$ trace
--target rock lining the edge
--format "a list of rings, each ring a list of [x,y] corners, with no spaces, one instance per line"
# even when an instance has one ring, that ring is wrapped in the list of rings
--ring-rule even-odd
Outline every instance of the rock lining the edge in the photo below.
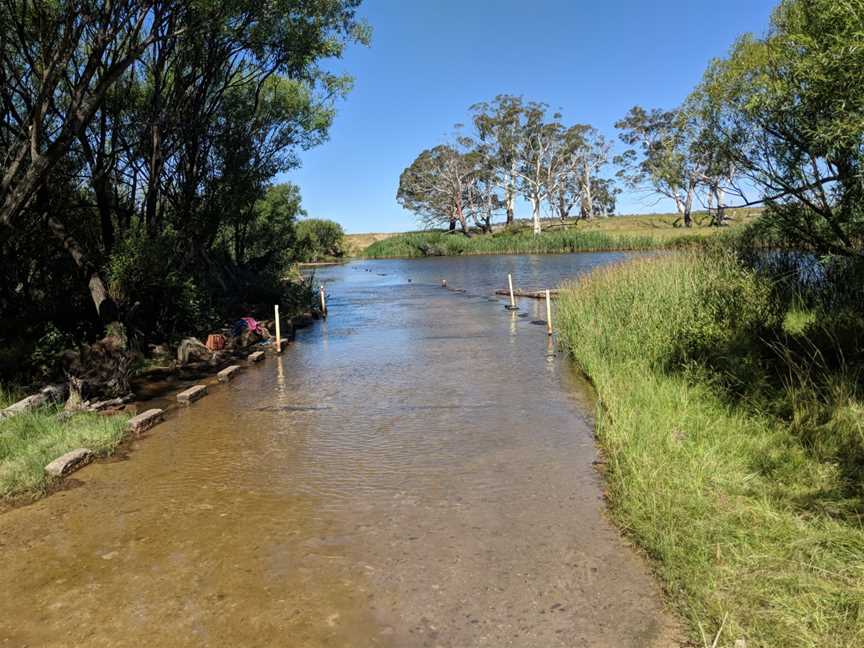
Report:
[[[90,463],[93,459],[93,455],[92,451],[86,448],[80,448],[66,453],[46,465],[44,469],[49,476],[56,477],[63,477],[77,470]]]
[[[177,395],[177,401],[182,404],[189,404],[207,395],[208,391],[206,385],[196,385],[178,394]]]

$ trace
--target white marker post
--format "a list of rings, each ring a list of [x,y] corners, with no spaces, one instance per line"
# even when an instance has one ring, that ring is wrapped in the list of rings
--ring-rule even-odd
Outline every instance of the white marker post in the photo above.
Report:
[[[278,304],[274,306],[275,316],[275,322],[276,344],[276,353],[282,353],[281,338],[281,327],[280,320],[279,305]]]
[[[319,289],[321,310],[323,316],[326,320],[327,314],[327,310],[325,290],[322,284]]]
[[[547,320],[547,334],[551,337],[553,334],[553,329],[552,318],[551,305],[550,292],[548,288],[545,291],[546,302]]]
[[[512,274],[508,272],[508,279],[510,298],[510,305],[506,308],[511,311],[515,311],[519,308],[516,306],[512,278]]]

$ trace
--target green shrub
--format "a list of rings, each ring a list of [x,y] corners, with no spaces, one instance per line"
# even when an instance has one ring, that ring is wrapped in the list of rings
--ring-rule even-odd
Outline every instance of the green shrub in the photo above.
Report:
[[[186,265],[185,260],[177,255],[177,236],[173,231],[154,237],[148,236],[142,228],[137,228],[121,241],[110,258],[107,271],[111,293],[122,307],[130,321],[132,335],[137,331],[152,339],[167,340],[190,334],[198,334],[216,322],[211,301],[193,277],[180,269]]]
[[[311,262],[344,256],[344,232],[341,225],[333,221],[321,219],[308,219],[297,222],[296,229],[298,258],[303,261]]]

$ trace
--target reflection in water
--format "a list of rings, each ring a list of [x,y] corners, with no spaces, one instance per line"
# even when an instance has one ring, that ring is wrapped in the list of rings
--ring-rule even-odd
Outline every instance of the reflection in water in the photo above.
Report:
[[[132,448],[128,461],[97,463],[76,474],[84,485],[0,516],[0,644],[17,646],[241,646],[451,646],[647,646],[665,627],[652,581],[604,518],[598,482],[590,466],[595,454],[588,414],[593,406],[587,387],[552,347],[545,330],[487,300],[510,271],[523,288],[554,286],[562,276],[621,255],[572,255],[568,257],[510,257],[357,263],[320,272],[330,291],[330,319],[300,333],[283,355],[251,368],[229,385],[213,385],[209,397],[173,415]],[[467,291],[462,295],[440,288],[440,277]],[[529,300],[519,306],[537,320],[538,305]]]

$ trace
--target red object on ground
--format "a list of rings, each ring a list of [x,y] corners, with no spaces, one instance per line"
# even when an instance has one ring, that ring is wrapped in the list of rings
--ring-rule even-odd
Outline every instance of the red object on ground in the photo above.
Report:
[[[220,350],[224,349],[225,345],[225,337],[220,334],[210,334],[207,339],[206,346],[209,350],[213,351]]]

